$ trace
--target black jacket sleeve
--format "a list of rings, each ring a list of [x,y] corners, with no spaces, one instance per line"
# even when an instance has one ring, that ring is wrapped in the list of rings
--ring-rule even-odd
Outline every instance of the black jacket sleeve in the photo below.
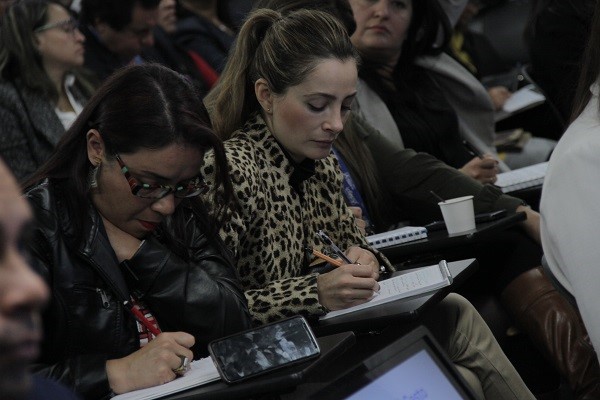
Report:
[[[131,259],[124,262],[127,266],[125,275],[129,289],[153,311],[163,331],[183,331],[194,335],[196,343],[192,350],[196,359],[207,354],[207,344],[213,340],[246,329],[250,327],[250,318],[245,298],[239,284],[237,273],[232,264],[218,244],[218,237],[210,238],[198,229],[191,219],[187,225],[189,260],[185,260],[167,248],[155,237],[145,240],[138,251]]]

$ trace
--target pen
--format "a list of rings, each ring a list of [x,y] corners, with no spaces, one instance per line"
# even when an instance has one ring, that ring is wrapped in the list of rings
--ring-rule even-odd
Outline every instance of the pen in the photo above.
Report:
[[[319,258],[337,267],[338,267],[344,264],[338,259],[335,259],[326,255],[319,251],[315,249],[312,249],[312,254],[318,258]]]
[[[483,154],[469,142],[465,140],[463,140],[463,144],[467,149],[473,156],[478,157],[482,159],[484,158]]]
[[[154,325],[141,313],[139,309],[135,307],[132,303],[128,301],[124,301],[124,305],[133,315],[137,320],[141,323],[156,337],[162,332]]]
[[[349,264],[353,264],[353,262],[349,260],[341,249],[333,243],[333,241],[321,230],[319,230],[317,234],[325,243],[325,244],[329,245],[334,252],[346,263]]]

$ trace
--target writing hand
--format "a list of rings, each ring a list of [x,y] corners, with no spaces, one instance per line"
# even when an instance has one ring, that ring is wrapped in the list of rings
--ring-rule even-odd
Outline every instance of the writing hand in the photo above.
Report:
[[[499,170],[498,166],[498,162],[491,154],[487,154],[482,158],[476,157],[471,160],[461,168],[458,170],[466,175],[478,181],[483,184],[492,183],[496,182]]]
[[[330,310],[337,310],[347,308],[355,305],[364,303],[371,299],[375,292],[379,291],[379,284],[374,276],[372,266],[365,265],[347,264],[334,269],[330,272],[324,274],[320,274],[317,279],[317,286],[320,305],[321,304]]]
[[[502,86],[496,86],[488,89],[488,93],[492,101],[495,111],[501,110],[508,99],[512,94],[506,87]]]
[[[126,357],[107,361],[106,368],[108,378],[111,389],[118,394],[171,382],[177,376],[173,370],[179,367],[182,362],[181,357],[187,357],[189,361],[193,360],[193,352],[188,349],[194,345],[195,341],[193,336],[184,332],[164,332],[143,347]]]

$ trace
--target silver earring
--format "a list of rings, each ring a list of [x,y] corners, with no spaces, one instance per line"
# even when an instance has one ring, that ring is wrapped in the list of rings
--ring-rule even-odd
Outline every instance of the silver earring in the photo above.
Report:
[[[269,113],[271,112],[271,109],[269,108],[268,107],[266,111]]]
[[[100,167],[100,162],[99,164],[95,166],[89,171],[88,178],[88,185],[90,189],[94,189],[98,187],[97,175]]]

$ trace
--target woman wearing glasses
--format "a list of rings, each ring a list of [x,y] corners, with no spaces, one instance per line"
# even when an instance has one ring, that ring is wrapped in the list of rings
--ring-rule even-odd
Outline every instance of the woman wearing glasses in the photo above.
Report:
[[[18,178],[22,179],[29,175],[46,160],[64,133],[74,120],[93,91],[92,87],[79,70],[84,61],[84,38],[77,28],[77,23],[60,3],[37,0],[16,1],[7,9],[0,22],[0,122],[0,154]]]
[[[48,161],[26,183],[26,195],[34,209],[36,226],[26,245],[32,256],[32,265],[46,280],[52,291],[51,303],[44,314],[44,337],[37,372],[61,381],[87,399],[103,398],[111,393],[122,393],[171,381],[185,368],[190,360],[206,356],[208,341],[249,327],[249,318],[246,302],[238,284],[236,273],[216,234],[213,221],[221,215],[218,211],[211,220],[198,196],[208,188],[199,174],[205,150],[213,149],[215,154],[214,170],[219,178],[215,184],[228,199],[231,191],[222,143],[208,126],[197,92],[183,76],[158,65],[148,64],[121,70],[106,82],[90,100]]]

